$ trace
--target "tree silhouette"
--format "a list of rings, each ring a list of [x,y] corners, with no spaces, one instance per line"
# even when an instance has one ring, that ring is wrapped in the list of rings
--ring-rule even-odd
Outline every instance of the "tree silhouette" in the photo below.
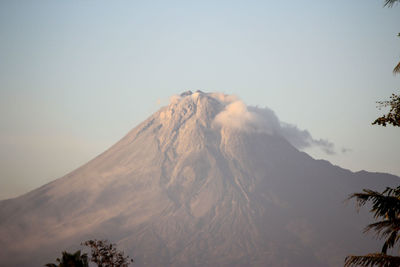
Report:
[[[345,258],[345,267],[358,266],[372,266],[377,265],[383,267],[396,267],[400,266],[400,257],[397,256],[387,255],[387,250],[394,247],[399,241],[400,237],[400,186],[396,188],[387,187],[382,193],[372,190],[364,189],[362,193],[355,193],[350,195],[349,199],[356,198],[358,207],[364,206],[368,202],[372,202],[372,207],[370,211],[374,214],[374,218],[380,220],[376,222],[368,225],[364,228],[364,233],[374,231],[377,238],[385,240],[380,253],[372,253],[361,256],[350,255]],[[372,123],[384,126],[388,124],[400,127],[400,95],[392,94],[389,101],[378,101],[379,108],[391,106],[388,114],[378,118]],[[385,0],[384,6],[391,7],[400,0]],[[393,70],[394,75],[400,73],[400,61]],[[397,35],[400,37],[400,33]]]
[[[390,124],[394,126],[400,127],[400,95],[396,94],[392,94],[392,95],[388,101],[378,101],[379,106],[378,106],[380,110],[383,107],[389,107],[390,105],[390,110],[388,114],[382,116],[376,119],[372,124],[375,125],[375,124],[380,125],[386,127],[387,124]],[[400,1],[400,0],[385,0],[385,2],[384,6],[392,7],[394,5]],[[394,67],[393,72],[395,75],[400,73],[400,62]],[[400,38],[400,33],[398,35]]]
[[[95,263],[100,267],[126,267],[133,262],[133,259],[130,259],[129,256],[124,257],[124,253],[116,250],[116,245],[111,243],[107,240],[99,240],[93,239],[95,240],[89,240],[82,243],[82,244],[91,248],[91,256],[90,260]]]
[[[87,246],[91,248],[91,254],[90,261],[94,262],[97,266],[102,267],[128,267],[129,264],[133,262],[133,259],[130,259],[129,256],[124,256],[124,252],[116,250],[116,245],[111,243],[107,240],[95,240],[89,240],[80,244]],[[49,263],[44,266],[49,267],[88,267],[88,257],[86,253],[81,255],[81,251],[79,250],[72,254],[65,252],[67,251],[62,252],[62,258],[57,258],[56,260],[57,264],[53,263]]]
[[[56,261],[59,264],[49,263],[44,266],[51,267],[88,267],[88,259],[87,254],[82,254],[81,256],[81,251],[79,250],[72,254],[71,254],[67,252],[66,251],[62,252],[62,258],[57,258]]]
[[[382,116],[376,119],[372,124],[376,124],[380,125],[385,126],[388,124],[392,124],[394,126],[400,127],[400,95],[392,94],[392,95],[388,101],[382,101],[376,102],[379,104],[379,108],[383,107],[387,107],[390,106],[390,110],[388,114]],[[400,67],[400,62],[399,65]]]
[[[385,267],[400,266],[400,257],[396,256],[387,255],[387,250],[394,247],[398,242],[400,238],[400,186],[396,188],[387,187],[382,193],[368,189],[364,189],[362,193],[355,193],[349,196],[349,199],[355,198],[357,202],[358,207],[364,206],[367,202],[372,202],[372,207],[370,211],[374,214],[374,218],[380,220],[366,226],[363,233],[374,231],[376,236],[380,239],[384,239],[385,241],[382,247],[381,253],[373,253],[362,256],[357,256],[351,255],[346,257],[344,267],[357,266],[372,266],[376,265]]]

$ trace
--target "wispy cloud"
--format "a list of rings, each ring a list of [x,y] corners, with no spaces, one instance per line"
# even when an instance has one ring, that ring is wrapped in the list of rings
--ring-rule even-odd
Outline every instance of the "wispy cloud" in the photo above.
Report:
[[[311,147],[318,147],[327,154],[331,155],[336,153],[334,144],[328,140],[324,139],[317,139],[313,137],[309,131],[300,129],[295,125],[280,121],[275,112],[268,108],[261,108],[252,106],[248,106],[242,101],[235,96],[216,93],[207,94],[220,101],[225,107],[215,118],[214,123],[222,127],[230,127],[244,131],[263,131],[272,134],[276,134],[282,136],[298,149],[303,149]],[[344,153],[348,151],[348,149],[341,151]]]

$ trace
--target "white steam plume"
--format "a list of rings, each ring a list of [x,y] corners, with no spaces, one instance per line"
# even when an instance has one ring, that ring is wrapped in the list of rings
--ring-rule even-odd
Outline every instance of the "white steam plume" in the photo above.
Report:
[[[215,124],[222,127],[228,127],[243,131],[262,131],[271,134],[277,134],[283,137],[298,149],[302,149],[310,147],[318,147],[326,153],[329,154],[335,154],[334,144],[326,139],[317,139],[313,138],[309,131],[300,129],[295,125],[286,123],[279,120],[279,119],[271,109],[267,108],[262,108],[250,106],[246,106],[243,101],[239,100],[236,96],[226,95],[219,93],[210,93],[208,95],[216,99],[226,106],[214,119]]]

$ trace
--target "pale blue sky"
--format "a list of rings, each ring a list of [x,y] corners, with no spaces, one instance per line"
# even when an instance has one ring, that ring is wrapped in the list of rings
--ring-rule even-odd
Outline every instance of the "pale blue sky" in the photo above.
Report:
[[[385,9],[381,0],[292,1],[9,1],[2,0],[0,4],[0,199],[21,194],[61,176],[78,167],[109,147],[136,125],[160,107],[159,100],[165,104],[169,96],[188,90],[218,91],[237,95],[250,105],[267,106],[274,110],[280,119],[308,130],[316,138],[328,139],[334,143],[338,154],[328,155],[314,149],[307,151],[314,157],[328,159],[333,163],[352,170],[382,171],[400,175],[400,129],[378,127],[369,125],[381,112],[375,108],[375,101],[385,99],[399,88],[400,77],[394,77],[391,72],[400,57],[400,39],[395,37],[400,30],[400,6]],[[350,148],[351,152],[341,153],[341,148]]]

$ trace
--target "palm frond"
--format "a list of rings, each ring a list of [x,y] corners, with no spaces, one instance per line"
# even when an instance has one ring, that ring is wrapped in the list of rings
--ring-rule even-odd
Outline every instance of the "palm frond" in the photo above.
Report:
[[[344,267],[363,266],[371,266],[391,267],[400,266],[400,257],[392,256],[381,253],[371,253],[373,254],[369,254],[362,256],[357,256],[351,255],[346,257]]]
[[[393,70],[394,75],[395,74],[400,73],[400,61],[395,67]]]
[[[391,7],[399,1],[400,0],[385,0],[384,6],[387,7],[385,6],[390,7]]]
[[[378,238],[383,238],[391,234],[391,232],[398,231],[400,231],[400,219],[396,219],[392,220],[385,220],[373,223],[365,227],[364,232],[364,233],[368,232],[372,230],[376,232]]]
[[[356,198],[357,206],[359,207],[364,206],[368,201],[372,202],[372,207],[370,211],[373,213],[375,218],[384,217],[388,217],[388,219],[396,219],[400,213],[400,187],[394,188],[388,188],[382,193],[372,190],[368,189],[364,189],[362,193],[355,193],[350,195],[348,199]]]
[[[388,253],[387,252],[387,249],[393,247],[395,244],[398,238],[397,231],[393,232],[392,232],[386,240],[382,248],[381,252],[384,254]]]
[[[379,239],[385,238],[385,242],[382,248],[382,253],[386,254],[388,248],[390,248],[394,247],[395,243],[400,239],[400,233],[399,235],[400,227],[400,219],[396,219],[392,220],[386,220],[377,222],[370,224],[364,229],[364,233],[368,232],[372,230],[375,231],[377,238],[381,238]]]

